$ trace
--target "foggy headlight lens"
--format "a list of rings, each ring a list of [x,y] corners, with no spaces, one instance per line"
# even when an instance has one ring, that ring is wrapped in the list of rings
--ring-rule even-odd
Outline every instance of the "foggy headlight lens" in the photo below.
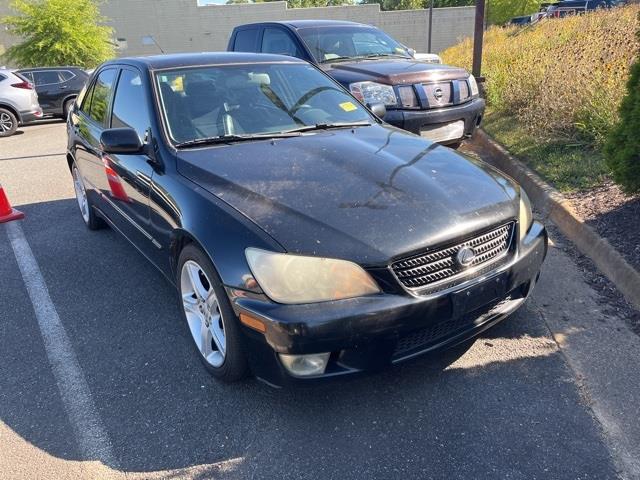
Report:
[[[362,296],[376,293],[380,291],[373,279],[359,266],[349,261],[316,257],[309,257],[271,252],[249,247],[246,251],[246,257],[252,272],[260,286],[269,298],[279,303],[292,304],[300,304],[335,300]]]
[[[358,82],[350,84],[350,91],[357,99],[366,104],[382,103],[387,106],[397,106],[397,98],[392,86],[381,84],[374,82]]]
[[[294,376],[302,377],[323,374],[326,368],[330,356],[330,352],[325,353],[302,355],[295,355],[279,354],[281,360],[286,369]]]
[[[474,97],[479,96],[479,90],[477,82],[474,76],[470,74],[468,79],[471,95]]]
[[[519,220],[519,233],[520,241],[522,241],[526,235],[531,226],[533,219],[531,203],[526,193],[521,186],[520,193]]]

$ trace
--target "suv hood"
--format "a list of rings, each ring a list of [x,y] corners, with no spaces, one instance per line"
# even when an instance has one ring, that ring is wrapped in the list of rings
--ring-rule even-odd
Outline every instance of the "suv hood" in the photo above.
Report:
[[[413,84],[434,81],[460,79],[467,78],[468,74],[465,69],[438,64],[431,64],[415,60],[399,59],[344,61],[326,64],[319,64],[322,69],[342,83],[351,83],[357,81],[365,81],[369,80],[392,85],[401,84]]]
[[[365,266],[386,265],[390,259],[458,238],[516,218],[518,214],[517,187],[509,180],[482,162],[467,159],[451,150],[388,126],[376,126],[326,131],[291,138],[222,145],[178,152],[178,169],[181,174],[226,202],[267,232],[289,252],[302,254],[349,259]]]

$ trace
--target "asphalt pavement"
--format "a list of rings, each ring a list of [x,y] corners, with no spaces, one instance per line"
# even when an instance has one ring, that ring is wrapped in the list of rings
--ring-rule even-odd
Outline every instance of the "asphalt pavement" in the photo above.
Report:
[[[0,141],[0,180],[13,203],[27,215],[25,220],[0,227],[0,479],[152,478],[405,479],[593,479],[640,478],[639,373],[640,341],[585,282],[573,261],[564,252],[562,239],[556,237],[533,297],[521,310],[468,345],[388,369],[379,374],[308,388],[273,389],[252,378],[234,385],[219,384],[202,368],[186,325],[181,324],[175,290],[128,242],[109,229],[90,233],[82,224],[64,157],[65,125],[54,122],[23,128],[23,134]]]

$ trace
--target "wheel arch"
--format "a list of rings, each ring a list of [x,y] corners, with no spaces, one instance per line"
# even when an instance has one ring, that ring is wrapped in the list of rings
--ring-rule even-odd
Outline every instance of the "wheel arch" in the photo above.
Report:
[[[23,122],[22,121],[21,115],[19,113],[17,109],[13,106],[7,103],[0,102],[0,108],[3,108],[10,111],[16,118],[19,123]]]

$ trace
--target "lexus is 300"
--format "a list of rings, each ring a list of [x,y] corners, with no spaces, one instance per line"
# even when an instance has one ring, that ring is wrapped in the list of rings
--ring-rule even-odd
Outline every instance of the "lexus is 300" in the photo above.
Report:
[[[90,230],[109,225],[129,240],[176,288],[184,328],[191,334],[197,355],[212,374],[225,381],[236,381],[250,372],[270,383],[304,382],[373,370],[467,340],[505,318],[525,301],[536,281],[547,250],[545,227],[533,219],[527,195],[515,182],[491,167],[380,121],[384,106],[363,104],[311,63],[285,56],[235,53],[205,53],[112,60],[96,70],[69,115],[67,157],[82,218]]]

